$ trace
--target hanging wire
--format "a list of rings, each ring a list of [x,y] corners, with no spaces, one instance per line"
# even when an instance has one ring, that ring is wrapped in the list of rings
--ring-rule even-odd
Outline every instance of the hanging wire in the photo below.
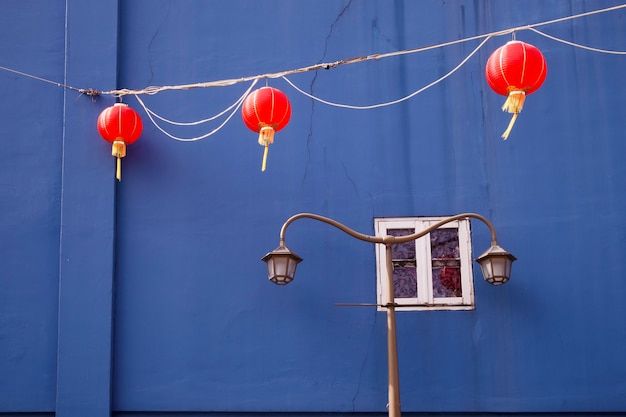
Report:
[[[295,89],[302,94],[312,99],[328,105],[344,108],[359,110],[364,110],[394,105],[407,100],[419,94],[449,77],[459,69],[473,56],[474,56],[491,37],[492,36],[487,36],[477,47],[454,68],[443,76],[427,85],[400,99],[378,104],[363,106],[358,106],[335,103],[314,96],[304,91],[298,87],[285,76],[281,77]]]
[[[222,87],[259,79],[279,78],[299,73],[334,68],[339,66],[403,55],[416,53],[488,37],[501,36],[524,30],[530,30],[556,41],[591,51],[622,55],[626,52],[616,51],[610,51],[588,47],[570,42],[559,38],[544,34],[534,28],[553,24],[626,8],[626,3],[615,6],[596,10],[533,24],[503,30],[429,46],[366,56],[327,63],[323,63],[291,70],[252,76],[191,84],[156,86],[150,86],[140,90],[122,89],[103,91],[99,91],[92,89],[83,89],[50,80],[3,66],[0,69],[49,83],[94,97],[100,95],[112,95],[118,98],[128,95],[151,95],[170,90],[187,90],[197,88]]]
[[[226,110],[234,108],[230,115],[216,128],[205,134],[200,136],[189,138],[183,138],[171,134],[161,127],[155,120],[153,116],[154,112],[148,109],[145,104],[138,95],[134,95],[134,96],[145,111],[151,121],[157,129],[172,139],[183,142],[192,142],[204,139],[216,133],[224,127],[228,122],[237,112],[245,99],[249,94],[258,81],[259,80],[254,80],[244,94],[231,106]],[[223,111],[220,115],[225,113],[227,111]],[[216,116],[211,119],[214,119]]]
[[[2,70],[78,92],[95,98],[100,95],[112,95],[120,101],[127,95],[133,95],[145,111],[152,123],[165,135],[177,141],[190,142],[200,140],[215,134],[230,120],[241,106],[247,96],[260,79],[265,79],[267,85],[269,79],[282,78],[298,92],[312,99],[331,106],[361,110],[370,109],[393,105],[407,100],[448,78],[466,63],[490,38],[510,34],[514,40],[518,31],[529,30],[552,40],[589,51],[618,55],[626,55],[626,51],[617,51],[595,48],[578,44],[547,34],[535,28],[616,10],[626,8],[626,3],[615,6],[533,24],[512,28],[429,46],[371,55],[325,63],[274,73],[270,73],[233,79],[228,79],[190,84],[158,86],[150,86],[140,90],[124,89],[105,91],[78,88],[3,66],[0,66]],[[389,102],[365,106],[356,106],[331,102],[314,96],[297,87],[287,76],[311,71],[335,68],[341,65],[345,65],[397,56],[407,55],[467,42],[475,40],[483,40],[476,48],[454,68],[443,76],[427,85],[402,98]],[[221,112],[211,117],[193,122],[175,122],[159,115],[152,110],[141,100],[140,95],[153,95],[164,91],[175,90],[188,90],[198,88],[223,87],[230,86],[251,80],[251,84],[244,94],[231,105]],[[231,110],[231,114],[216,128],[206,134],[191,138],[183,138],[172,135],[160,126],[155,119],[170,124],[180,126],[193,126],[212,121],[227,114]]]
[[[325,63],[321,63],[296,69],[253,76],[192,84],[163,86],[152,86],[139,90],[122,89],[118,90],[103,91],[101,94],[106,95],[114,95],[120,97],[126,95],[140,95],[147,94],[152,95],[160,92],[174,90],[187,90],[195,88],[204,88],[228,86],[243,82],[259,79],[274,79],[296,74],[324,69],[326,70],[340,66],[374,60],[378,60],[391,57],[411,54],[449,46],[488,37],[499,36],[511,33],[513,28],[488,34],[475,36],[458,40],[422,47],[385,53],[371,55]]]
[[[549,35],[534,28],[528,28],[528,30],[532,31],[540,35],[555,41],[579,48],[590,51],[608,54],[621,55],[626,55],[626,51],[620,51],[608,50],[590,47],[568,41]]]
[[[529,30],[533,28],[552,24],[616,10],[626,8],[626,4],[623,4],[615,6],[596,10],[537,23],[493,32],[429,46],[371,55],[325,63],[321,63],[296,69],[241,78],[174,86],[153,86],[140,90],[129,90],[125,89],[102,92],[102,94],[124,95],[129,94],[156,94],[162,91],[173,90],[184,90],[194,88],[204,88],[222,86],[227,86],[256,79],[280,78],[295,74],[323,69],[327,70],[333,68],[343,65],[347,65],[366,61],[383,59],[385,58],[416,53],[485,38],[506,35],[523,30]]]
[[[259,80],[258,78],[253,80],[250,86],[238,100],[226,109],[218,114],[212,117],[194,122],[174,122],[159,115],[147,107],[143,100],[136,93],[134,96],[142,107],[155,127],[167,136],[177,141],[190,142],[197,141],[208,137],[216,133],[230,120],[240,107],[245,99],[250,93]],[[380,104],[365,106],[355,106],[335,103],[321,99],[305,92],[294,84],[285,76],[281,77],[296,90],[302,94],[308,97],[328,105],[352,109],[363,110],[393,105],[407,100],[448,78],[465,64],[470,58],[476,54],[491,37],[487,35],[478,46],[455,67],[443,76],[418,90],[400,99]],[[215,119],[221,116],[233,108],[235,109],[222,124],[207,134],[191,138],[183,138],[173,135],[168,132],[156,122],[155,118],[170,124],[182,126],[189,126],[201,124]]]
[[[252,87],[257,84],[258,80],[254,79],[252,84],[244,93],[240,98],[227,108],[221,112],[211,117],[204,119],[196,121],[190,122],[179,122],[173,121],[159,115],[144,104],[143,105],[145,111],[161,121],[174,125],[181,126],[193,126],[203,124],[214,120],[222,116],[235,107],[239,103],[245,99],[250,92]],[[137,95],[134,96],[137,97]]]
[[[84,89],[78,88],[62,83],[54,81],[41,77],[24,72],[3,66],[0,66],[0,70],[2,70],[33,79],[47,83],[52,84],[56,86],[71,90],[94,97],[100,95],[101,93],[95,90],[91,89]]]

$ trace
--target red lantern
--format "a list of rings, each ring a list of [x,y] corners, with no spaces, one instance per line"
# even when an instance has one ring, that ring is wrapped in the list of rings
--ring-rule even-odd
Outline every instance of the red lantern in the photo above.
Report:
[[[286,95],[281,91],[275,88],[269,87],[263,87],[253,92],[246,97],[242,107],[242,117],[244,122],[249,129],[259,133],[258,143],[265,147],[262,165],[262,171],[266,170],[266,163],[269,145],[273,143],[274,139],[274,133],[282,129],[288,124],[291,114],[291,108],[290,103]]]
[[[139,137],[142,131],[142,122],[137,112],[124,103],[117,103],[102,111],[98,118],[97,126],[100,134],[104,139],[112,144],[112,155],[117,158],[117,164],[116,177],[120,182],[121,178],[121,158],[126,157],[126,145],[134,143]]]
[[[486,64],[486,78],[489,86],[497,93],[508,97],[501,110],[514,113],[508,127],[502,136],[506,141],[518,115],[522,110],[526,95],[530,95],[542,85],[547,75],[547,65],[542,53],[534,46],[523,42],[514,40],[505,44],[492,53]]]

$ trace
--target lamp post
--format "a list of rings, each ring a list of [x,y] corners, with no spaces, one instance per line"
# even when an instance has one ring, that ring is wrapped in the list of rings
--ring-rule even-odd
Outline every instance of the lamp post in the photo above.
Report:
[[[303,218],[308,218],[329,224],[357,239],[368,242],[385,245],[387,277],[387,301],[382,306],[387,309],[388,382],[388,401],[389,417],[401,417],[399,381],[395,309],[397,305],[394,300],[393,281],[392,245],[412,241],[420,238],[448,223],[459,219],[472,218],[480,220],[489,227],[491,234],[491,246],[475,260],[480,264],[485,281],[493,285],[500,285],[509,281],[512,263],[517,258],[498,246],[495,229],[488,219],[475,213],[465,213],[449,217],[421,231],[409,235],[397,236],[372,236],[359,233],[332,219],[315,214],[307,213],[299,213],[286,220],[280,231],[280,242],[278,247],[264,256],[262,260],[267,264],[268,276],[271,281],[279,285],[286,285],[294,279],[297,264],[303,260],[285,246],[285,235],[287,227],[296,220]]]

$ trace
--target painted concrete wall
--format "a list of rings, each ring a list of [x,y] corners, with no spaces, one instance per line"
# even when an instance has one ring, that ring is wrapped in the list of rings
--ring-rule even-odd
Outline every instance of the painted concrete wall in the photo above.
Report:
[[[266,74],[350,58],[432,45],[618,5],[619,1],[530,2],[498,1],[227,1],[49,2],[32,0],[3,2],[0,17],[0,65],[72,87],[68,88],[6,70],[0,71],[3,151],[0,155],[0,414],[45,413],[67,416],[149,415],[153,412],[225,413],[386,412],[386,351],[384,314],[369,308],[335,307],[340,302],[376,302],[374,246],[355,240],[326,225],[304,220],[291,225],[287,245],[305,259],[293,284],[280,288],[268,282],[260,257],[277,246],[280,225],[301,210],[329,216],[363,233],[373,234],[373,217],[450,215],[473,210],[493,220],[502,245],[517,256],[511,282],[497,289],[483,282],[475,266],[475,311],[399,313],[398,324],[402,404],[405,412],[618,412],[626,409],[623,254],[626,249],[624,163],[626,57],[583,50],[521,29],[515,36],[542,49],[549,66],[547,81],[527,102],[508,141],[499,139],[510,118],[499,110],[504,99],[491,91],[484,80],[484,65],[491,52],[512,36],[493,37],[452,76],[404,103],[365,111],[339,108],[312,101],[278,78],[266,82],[288,94],[293,108],[292,120],[270,148],[267,172],[260,172],[262,149],[237,114],[216,135],[190,143],[172,140],[153,125],[135,97],[123,97],[144,119],[144,133],[123,161],[123,181],[116,183],[110,147],[96,132],[96,116],[116,100],[107,94],[94,98],[73,89],[107,90],[196,83]],[[478,40],[429,51],[292,75],[288,79],[314,96],[342,104],[367,105],[398,99],[447,74],[478,46]],[[232,104],[251,84],[140,95],[147,107],[171,120],[188,121],[209,117]],[[537,28],[553,36],[596,48],[626,51],[624,9]],[[218,127],[215,123],[199,127],[165,128],[173,134],[190,139]],[[475,255],[489,244],[487,228],[476,222],[472,231]]]

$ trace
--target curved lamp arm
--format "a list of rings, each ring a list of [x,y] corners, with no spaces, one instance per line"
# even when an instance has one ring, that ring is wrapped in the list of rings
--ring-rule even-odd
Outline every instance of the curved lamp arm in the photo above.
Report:
[[[505,283],[510,279],[511,265],[516,258],[498,245],[495,228],[489,220],[477,213],[465,213],[452,216],[435,223],[427,228],[412,234],[400,236],[372,236],[360,233],[332,219],[320,215],[309,213],[299,213],[286,220],[280,231],[280,246],[261,259],[268,264],[268,275],[271,281],[280,285],[284,285],[292,281],[295,273],[296,265],[303,260],[285,246],[285,233],[290,224],[301,218],[310,218],[333,226],[353,237],[360,240],[377,244],[384,244],[389,252],[393,244],[409,242],[420,238],[448,223],[459,219],[472,218],[482,221],[491,231],[491,246],[475,260],[480,264],[485,280],[493,285],[500,285]]]
[[[285,246],[285,234],[289,225],[300,218],[308,218],[320,221],[331,225],[341,230],[351,236],[360,240],[374,243],[387,244],[403,243],[418,239],[446,224],[460,219],[469,218],[474,218],[479,220],[486,224],[490,230],[491,234],[491,246],[497,246],[497,240],[495,228],[487,218],[475,213],[465,213],[452,216],[440,221],[425,229],[409,235],[397,236],[372,236],[360,233],[332,219],[320,215],[309,213],[299,213],[286,220],[280,231],[280,246]]]

